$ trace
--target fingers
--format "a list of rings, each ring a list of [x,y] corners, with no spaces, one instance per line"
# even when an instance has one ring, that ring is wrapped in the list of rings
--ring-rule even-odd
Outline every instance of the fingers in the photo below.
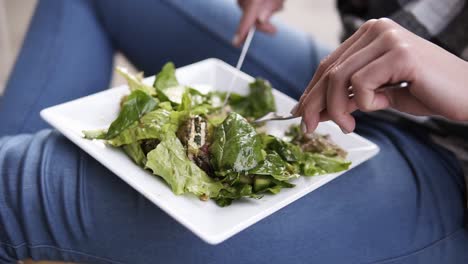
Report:
[[[336,65],[325,73],[326,78],[319,80],[312,91],[303,98],[304,105],[303,109],[304,113],[308,112],[309,117],[313,113],[317,113],[326,109],[329,117],[336,123],[337,123],[344,132],[350,132],[354,130],[355,124],[348,107],[349,101],[349,93],[348,88],[351,84],[351,76],[362,68],[379,57],[386,52],[392,47],[386,43],[389,41],[385,34],[383,34],[363,48],[358,49],[357,52],[347,55],[348,57],[341,63]],[[307,127],[314,128],[318,125],[306,119]],[[326,100],[321,99],[325,94]],[[365,44],[355,44],[363,46]]]
[[[292,114],[299,116],[304,108],[303,106],[305,98],[312,88],[322,79],[322,75],[326,74],[337,65],[339,64],[355,53],[361,50],[375,40],[382,32],[386,32],[396,26],[396,23],[386,18],[370,20],[363,24],[356,33],[343,43],[340,47],[321,63],[314,76],[300,100],[298,106]],[[390,45],[384,45],[387,47]]]
[[[344,133],[349,133],[354,130],[355,123],[354,120],[348,111],[348,107],[349,95],[347,87],[348,87],[346,77],[340,75],[339,68],[336,68],[337,70],[333,72],[330,76],[328,84],[326,104],[326,108],[329,115],[334,122],[342,129]]]
[[[366,111],[375,111],[391,107],[400,111],[416,115],[433,115],[435,113],[413,95],[411,88],[396,89],[390,90],[388,89],[382,92],[377,92],[376,89],[388,83],[396,83],[403,80],[411,80],[411,72],[414,61],[411,57],[409,48],[404,46],[398,46],[366,66],[352,76],[351,81],[353,87],[354,99],[359,110]]]
[[[388,83],[393,83],[400,80],[401,70],[406,62],[402,61],[396,56],[396,52],[393,50],[388,52],[365,66],[350,77],[352,88],[353,86],[354,99],[358,108],[359,109],[366,112],[379,110],[387,108],[393,103],[387,95],[391,95],[391,90],[384,93],[375,92],[379,87]]]
[[[267,33],[272,34],[276,33],[276,27],[270,22],[268,21],[264,23],[257,22],[256,24],[256,28],[261,31]]]
[[[257,22],[256,24],[259,29],[267,33],[272,33],[276,32],[276,28],[270,21],[271,17],[277,12],[283,9],[283,4],[284,0],[265,0],[259,12]]]
[[[247,36],[248,32],[254,25],[260,30],[264,32],[272,34],[276,32],[276,27],[269,21],[271,17],[274,13],[282,8],[283,0],[268,0],[270,1],[261,0],[253,1],[239,0],[238,2],[242,9],[243,13],[239,26],[235,35],[233,39],[233,45],[239,47],[245,40]]]
[[[327,121],[332,120],[332,119],[327,110],[328,109],[324,109],[319,115],[319,122],[323,122]],[[353,99],[350,99],[347,106],[348,110],[347,111],[351,113],[358,109]],[[355,121],[354,117],[350,116],[352,117],[353,127],[353,131],[355,126]],[[350,133],[347,131],[341,130],[344,132],[342,133]],[[312,131],[311,129],[310,131]]]
[[[363,111],[373,111],[385,109],[391,107],[400,111],[416,115],[431,115],[436,114],[412,94],[411,88],[397,89],[390,90],[388,89],[381,92],[375,91],[381,86],[388,83],[395,83],[404,80],[409,80],[410,72],[413,59],[409,58],[406,54],[408,51],[406,47],[402,46],[391,50],[353,75],[352,82],[354,98],[357,108]]]
[[[310,132],[315,130],[320,120],[320,113],[325,110],[326,100],[326,85],[321,85],[311,91],[308,95],[308,99],[305,100],[305,109],[301,111],[303,125],[306,129],[306,131]],[[322,82],[328,82],[327,77],[328,76],[324,76],[325,80]]]
[[[262,1],[249,1],[241,4],[243,4],[241,6],[243,10],[244,11],[238,28],[236,33],[233,39],[233,45],[238,46],[239,46],[244,42],[249,30],[253,27],[257,19],[258,14],[260,10],[261,4],[262,6]]]
[[[298,106],[292,114],[297,115],[297,116],[301,115],[304,108],[304,102],[306,97],[307,97],[314,87],[319,81],[324,79],[323,76],[343,53],[357,41],[361,38],[372,25],[377,20],[370,20],[363,25],[363,26],[358,29],[358,31],[349,38],[342,44],[332,53],[323,60],[321,61],[319,66],[316,71],[311,81],[303,94],[300,99]]]

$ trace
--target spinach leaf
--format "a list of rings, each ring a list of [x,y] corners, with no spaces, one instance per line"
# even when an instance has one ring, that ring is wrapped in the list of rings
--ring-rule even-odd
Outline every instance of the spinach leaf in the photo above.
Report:
[[[235,112],[247,118],[249,117],[253,117],[252,110],[251,106],[252,102],[249,98],[249,96],[243,96],[239,94],[235,93],[231,93],[230,97],[229,98],[229,105],[232,109]]]
[[[173,122],[175,127],[179,124],[175,117],[171,118],[174,112],[163,109],[160,108],[148,113],[141,118],[139,122],[135,122],[129,127],[122,131],[119,135],[108,141],[108,143],[114,146],[119,146],[129,144],[136,141],[146,139],[160,139],[162,131],[162,127],[167,124]],[[172,130],[176,131],[177,127]]]
[[[293,162],[298,161],[301,157],[302,153],[301,149],[297,146],[273,136],[270,135],[262,138],[266,149],[269,150],[274,151],[280,155],[282,159],[288,162]]]
[[[261,117],[270,112],[275,112],[276,110],[275,100],[272,92],[272,88],[269,82],[263,79],[257,78],[254,82],[249,85],[250,89],[249,99],[251,100],[251,105],[252,117],[257,118]]]
[[[178,195],[185,193],[192,193],[198,196],[217,197],[220,191],[224,187],[221,183],[212,179],[194,163],[188,159],[184,147],[175,134],[169,131],[165,131],[164,138],[161,142],[155,149],[148,153],[146,167],[152,170],[154,174],[161,176],[168,184],[174,193]]]
[[[275,194],[279,193],[282,188],[290,188],[296,186],[293,184],[289,183],[285,181],[278,180],[269,175],[256,175],[254,176],[254,180],[253,187],[254,193],[258,195],[265,192],[270,192],[274,194]]]
[[[250,87],[250,92],[248,96],[242,96],[238,94],[231,94],[229,99],[229,103],[234,111],[240,114],[245,117],[249,117],[255,119],[263,116],[269,112],[273,112],[276,111],[276,107],[271,85],[265,80],[258,78],[248,86]]]
[[[112,122],[107,132],[106,139],[111,139],[119,135],[123,131],[130,126],[136,122],[145,114],[155,109],[157,105],[157,101],[152,97],[146,93],[140,90],[134,90],[126,99],[122,106],[120,113],[116,120]]]
[[[213,136],[213,142],[210,148],[210,151],[212,155],[212,162],[216,170],[221,171],[231,170],[235,172],[240,172],[247,171],[255,167],[263,160],[262,143],[255,130],[247,121],[245,118],[236,113],[232,112],[229,115],[220,126],[216,127]]]
[[[223,207],[227,206],[231,204],[233,200],[236,200],[242,198],[242,197],[261,198],[261,196],[255,195],[253,192],[252,186],[248,184],[237,184],[239,185],[225,187],[220,191],[218,196],[214,199],[219,206]]]
[[[273,194],[275,194],[279,193],[282,188],[293,188],[295,185],[291,183],[285,181],[281,181],[273,179],[274,180],[272,180],[275,185],[274,185],[265,190],[268,191]]]

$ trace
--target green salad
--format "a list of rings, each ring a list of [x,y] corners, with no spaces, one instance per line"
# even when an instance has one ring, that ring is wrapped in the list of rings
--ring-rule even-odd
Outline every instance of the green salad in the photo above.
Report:
[[[313,176],[347,170],[350,164],[346,159],[346,152],[330,140],[327,135],[312,134],[303,134],[298,126],[291,126],[282,139],[265,133],[262,125],[253,124],[252,121],[276,109],[272,88],[268,82],[259,78],[250,84],[250,94],[245,96],[233,93],[229,98],[227,107],[222,107],[227,93],[216,91],[202,93],[195,89],[179,83],[175,75],[174,63],[167,63],[158,74],[152,87],[143,83],[141,74],[134,76],[122,69],[116,69],[128,82],[130,94],[122,98],[120,113],[106,130],[90,131],[82,131],[87,139],[104,139],[108,145],[120,148],[138,165],[163,179],[176,195],[189,193],[197,196],[202,200],[212,199],[220,206],[230,205],[232,201],[245,197],[260,199],[265,193],[276,194],[282,189],[295,187],[290,181],[301,176]]]

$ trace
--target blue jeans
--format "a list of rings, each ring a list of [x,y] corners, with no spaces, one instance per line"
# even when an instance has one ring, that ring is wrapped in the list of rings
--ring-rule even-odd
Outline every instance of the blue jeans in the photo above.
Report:
[[[232,1],[210,0],[199,1],[175,0],[148,1],[100,0],[41,0],[38,6],[21,52],[4,94],[0,99],[0,264],[26,258],[70,261],[84,263],[410,263],[468,263],[468,235],[465,225],[465,184],[461,170],[453,155],[431,143],[425,130],[403,124],[384,121],[359,113],[357,132],[379,145],[382,150],[379,155],[219,245],[213,247],[203,242],[54,130],[49,129],[37,114],[42,108],[99,91],[107,87],[110,81],[114,51],[122,51],[138,68],[152,75],[167,61],[171,60],[180,66],[209,57],[217,57],[233,64],[240,52],[229,44],[241,14]],[[324,52],[315,42],[303,34],[279,24],[279,33],[273,37],[257,34],[245,64],[245,72],[270,79],[275,87],[297,98],[305,87]]]

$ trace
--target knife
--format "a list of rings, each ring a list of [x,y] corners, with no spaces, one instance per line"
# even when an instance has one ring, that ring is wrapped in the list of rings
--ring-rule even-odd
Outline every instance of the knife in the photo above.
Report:
[[[249,31],[245,41],[239,58],[236,67],[236,69],[240,71],[249,48],[255,33],[256,29],[256,27],[252,27]],[[232,91],[233,86],[238,76],[236,73],[232,78],[227,90],[226,98],[225,98],[222,109],[227,105],[230,96]]]

